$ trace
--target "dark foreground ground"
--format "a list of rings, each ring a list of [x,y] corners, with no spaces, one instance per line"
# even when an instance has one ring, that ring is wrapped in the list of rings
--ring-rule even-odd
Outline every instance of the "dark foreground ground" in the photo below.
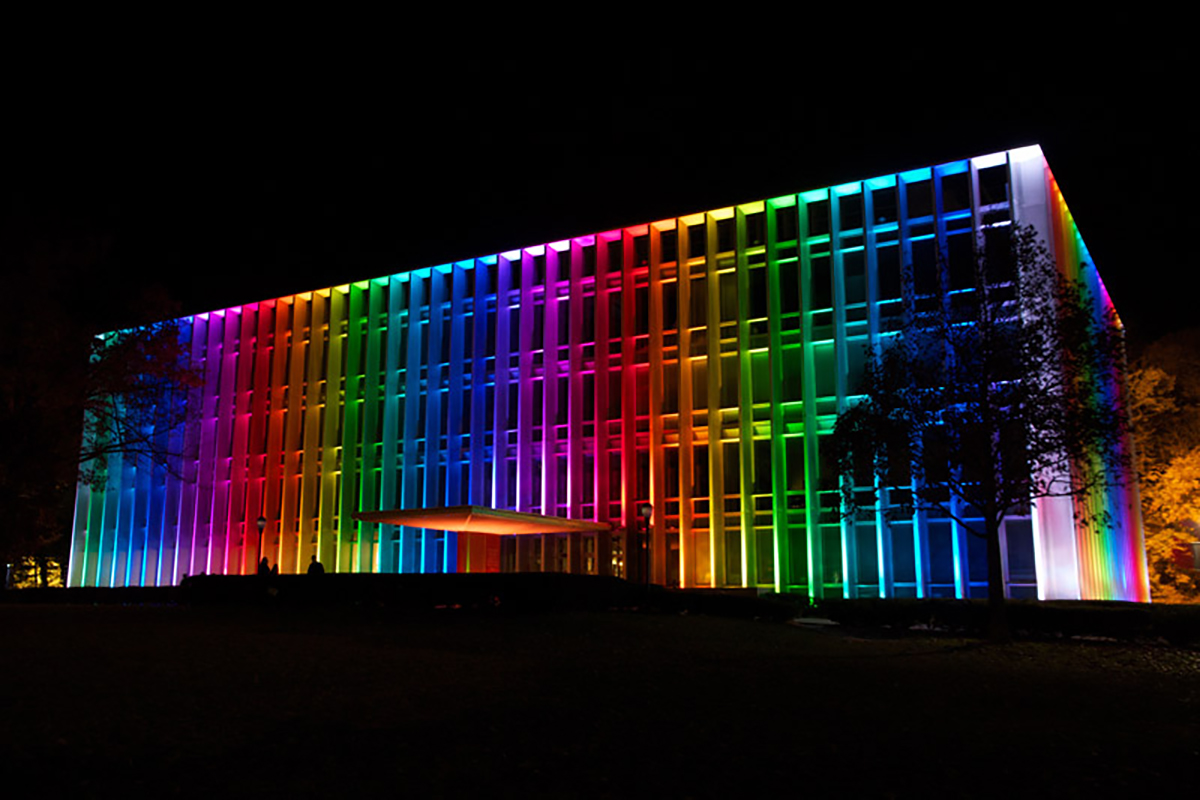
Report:
[[[835,791],[842,797],[1130,797],[1172,789],[1192,793],[1200,780],[1200,652],[1164,646],[1083,642],[1025,642],[999,648],[953,638],[878,638],[807,630],[776,622],[663,612],[514,613],[496,609],[399,612],[376,608],[11,605],[0,605],[0,753],[8,789],[30,781],[40,796],[128,796],[689,797],[802,796]]]

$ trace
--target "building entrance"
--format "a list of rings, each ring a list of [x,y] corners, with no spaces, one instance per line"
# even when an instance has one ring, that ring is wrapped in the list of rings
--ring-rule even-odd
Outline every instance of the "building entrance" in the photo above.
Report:
[[[475,506],[363,512],[352,515],[358,520],[390,527],[397,554],[394,563],[403,564],[402,549],[406,530],[420,529],[424,535],[442,530],[446,548],[454,548],[454,568],[445,571],[468,572],[557,572],[624,576],[624,558],[620,544],[622,537],[614,536],[610,523],[556,517]]]

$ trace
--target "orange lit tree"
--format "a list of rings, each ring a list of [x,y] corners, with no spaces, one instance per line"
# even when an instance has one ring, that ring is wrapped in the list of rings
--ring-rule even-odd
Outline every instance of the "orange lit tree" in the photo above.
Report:
[[[1177,333],[1151,344],[1134,365],[1129,382],[1132,427],[1136,445],[1149,573],[1153,598],[1160,602],[1200,602],[1200,577],[1193,565],[1190,543],[1200,539],[1200,348],[1200,329]]]

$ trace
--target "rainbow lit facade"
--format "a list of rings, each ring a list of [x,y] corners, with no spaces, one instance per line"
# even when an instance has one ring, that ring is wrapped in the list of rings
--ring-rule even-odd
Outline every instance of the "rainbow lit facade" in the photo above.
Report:
[[[766,587],[813,596],[981,597],[986,583],[985,544],[949,518],[842,520],[827,439],[862,366],[864,349],[901,311],[900,264],[965,252],[994,225],[1033,224],[1050,244],[1061,269],[1078,275],[1087,252],[1039,148],[1031,147],[614,230],[202,314],[181,321],[203,384],[189,399],[200,412],[186,430],[160,433],[181,455],[170,468],[110,455],[104,487],[79,486],[68,583],[73,586],[167,585],[193,573],[250,574],[263,555],[283,573],[303,571],[312,556],[337,572],[449,572],[524,569],[621,574],[621,533],[635,529],[639,504],[651,502],[650,579],[684,587]],[[1071,500],[1045,500],[1003,524],[1004,574],[1012,597],[1150,600],[1136,491],[1130,487],[1096,499],[1108,509],[1103,527],[1079,523]],[[476,536],[358,521],[353,512],[481,505],[612,524],[613,532],[524,536],[520,545],[476,546]],[[1086,269],[1098,297],[1108,301],[1094,269]]]

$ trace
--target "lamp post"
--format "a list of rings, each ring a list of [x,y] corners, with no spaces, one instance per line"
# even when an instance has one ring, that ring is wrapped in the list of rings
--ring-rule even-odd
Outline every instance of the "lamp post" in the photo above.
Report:
[[[643,579],[647,589],[650,584],[650,523],[653,512],[653,505],[647,502],[640,505],[638,510],[643,522],[644,529],[643,534],[644,537],[641,542],[641,567],[643,571]]]
[[[264,556],[263,549],[263,536],[267,523],[265,516],[261,515],[256,519],[256,524],[259,534],[259,549],[260,563]]]

